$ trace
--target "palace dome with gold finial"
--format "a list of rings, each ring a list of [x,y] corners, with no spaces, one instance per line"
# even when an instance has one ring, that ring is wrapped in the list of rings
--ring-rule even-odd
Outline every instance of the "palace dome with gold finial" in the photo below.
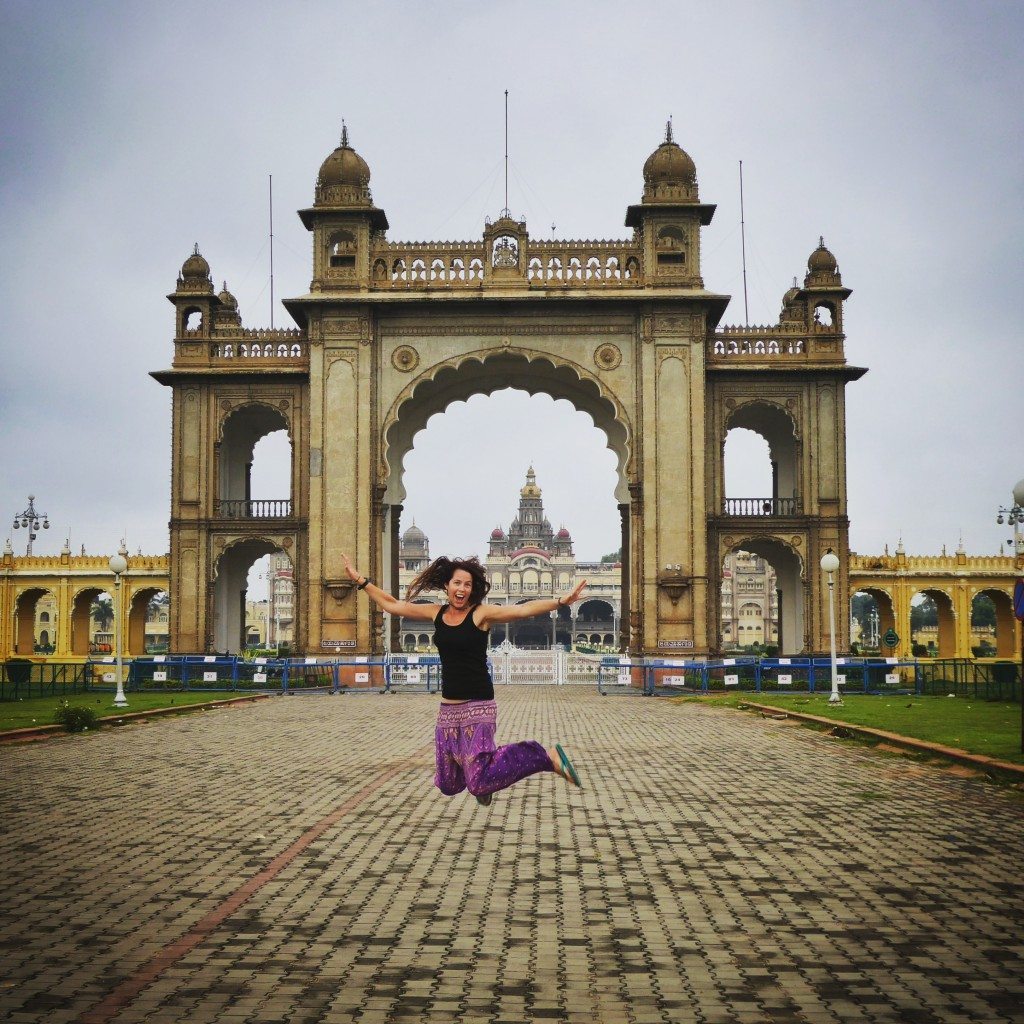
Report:
[[[823,236],[819,236],[819,246],[810,255],[807,262],[807,273],[805,277],[805,287],[816,285],[830,285],[841,284],[841,277],[838,270],[837,260],[833,254],[824,244]]]
[[[643,167],[644,184],[644,201],[691,199],[697,199],[696,167],[693,160],[673,139],[672,124],[670,119],[666,125],[665,139],[647,159]]]
[[[541,495],[541,490],[536,483],[536,475],[532,465],[528,469],[526,483],[521,490],[521,497],[530,498],[539,498]]]
[[[366,162],[349,144],[347,125],[343,123],[340,143],[322,163],[317,177],[315,205],[368,205],[372,202],[369,189],[370,171]]]

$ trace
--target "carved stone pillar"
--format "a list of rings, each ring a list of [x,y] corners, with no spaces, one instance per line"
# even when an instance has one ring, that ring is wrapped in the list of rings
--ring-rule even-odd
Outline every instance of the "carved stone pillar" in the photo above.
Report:
[[[401,514],[404,506],[397,504],[392,504],[389,509],[390,543],[390,576],[389,588],[392,595],[398,597],[400,584],[399,579],[400,562],[399,557],[400,531]],[[390,627],[390,650],[394,653],[401,653],[401,618],[397,616],[392,616]]]
[[[618,506],[620,517],[620,542],[621,554],[620,587],[619,646],[621,654],[629,651],[630,599],[631,562],[630,551],[630,504],[621,504]],[[575,638],[575,623],[576,615],[573,611],[573,635]]]

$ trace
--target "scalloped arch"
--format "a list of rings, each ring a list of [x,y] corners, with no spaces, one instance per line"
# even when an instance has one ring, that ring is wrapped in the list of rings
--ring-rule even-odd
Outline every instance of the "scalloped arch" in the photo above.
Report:
[[[759,409],[766,409],[776,424],[780,423],[782,418],[789,422],[792,439],[799,444],[801,438],[798,422],[790,410],[778,402],[764,398],[757,397],[746,400],[729,410],[724,423],[724,434],[733,429],[749,429],[759,434],[771,443],[773,438],[761,428],[756,415],[749,415]]]
[[[250,399],[222,413],[218,421],[217,442],[223,442],[227,424],[235,416],[257,407],[265,410],[283,422],[283,425],[276,425],[267,430],[263,436],[283,428],[287,431],[290,443],[294,443],[291,418],[289,412],[260,399]]]
[[[628,475],[630,467],[632,429],[622,403],[606,385],[574,362],[531,350],[489,349],[476,351],[432,365],[409,383],[395,399],[384,418],[382,434],[383,440],[378,480],[386,487],[385,502],[401,505],[404,500],[404,459],[412,448],[415,435],[426,426],[432,416],[441,413],[454,402],[510,388],[567,400],[578,410],[587,413],[607,437],[607,446],[617,457],[616,499],[620,504],[629,502]]]
[[[292,556],[286,548],[282,547],[279,541],[263,535],[252,535],[234,538],[226,544],[211,561],[211,583],[219,578],[221,564],[226,555],[233,550],[244,545],[249,545],[258,549],[265,546],[267,550],[261,550],[255,556],[254,560],[269,554],[280,553],[285,555],[293,562]]]
[[[746,551],[760,556],[771,562],[770,556],[764,553],[765,549],[773,546],[784,550],[795,558],[798,566],[801,578],[804,579],[804,559],[801,553],[793,544],[773,535],[755,535],[744,536],[730,544],[724,545],[726,555],[740,551]],[[779,567],[773,564],[773,568],[778,571]]]

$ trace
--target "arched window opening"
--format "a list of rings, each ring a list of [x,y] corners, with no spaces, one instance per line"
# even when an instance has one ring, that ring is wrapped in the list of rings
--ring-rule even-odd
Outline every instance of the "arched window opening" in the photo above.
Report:
[[[124,650],[131,655],[161,655],[169,652],[169,626],[170,598],[168,592],[154,588],[144,588],[132,594],[129,611]]]
[[[834,308],[830,303],[820,302],[814,308],[814,319],[815,323],[823,327],[830,327],[834,325]]]
[[[878,656],[891,653],[889,648],[882,649],[881,638],[891,629],[895,630],[896,622],[891,598],[885,591],[873,589],[854,592],[851,598],[850,623],[851,653],[857,655]]]
[[[1014,658],[1018,652],[1015,634],[1015,620],[1011,595],[1003,590],[989,589],[976,594],[972,601],[971,622],[971,648],[976,657]]]
[[[742,547],[729,552],[723,560],[719,607],[719,646],[724,651],[749,653],[767,657],[796,655],[802,652],[804,644],[804,591],[800,559],[793,550],[779,541],[767,538],[747,540]]]
[[[20,656],[30,655],[34,653],[46,654],[53,653],[57,640],[57,603],[54,594],[46,590],[34,588],[20,594],[16,600],[14,630],[14,651]],[[44,628],[44,624],[48,624],[50,628]]]
[[[219,456],[218,500],[216,504],[216,515],[220,518],[233,518],[237,519],[286,517],[292,514],[292,477],[293,451],[284,416],[280,411],[269,406],[254,404],[242,407],[231,414],[223,425]]]
[[[332,269],[354,269],[356,256],[356,239],[352,233],[344,230],[339,230],[332,233],[328,241],[329,253],[329,264]]]
[[[721,645],[724,650],[772,656],[779,651],[779,586],[775,570],[766,558],[749,551],[741,550],[730,553],[724,560],[720,598],[720,625]]]
[[[249,539],[234,545],[224,551],[218,559],[212,603],[212,653],[239,654],[254,647],[285,657],[293,653],[297,631],[295,611],[297,606],[295,573],[289,555],[266,539]]]
[[[659,231],[657,239],[657,262],[659,269],[682,269],[686,262],[686,241],[684,232],[677,226],[666,226]]]
[[[802,514],[799,481],[799,452],[792,419],[780,407],[761,402],[754,402],[741,406],[729,417],[723,455],[724,513],[730,515],[757,516],[788,516]]]
[[[492,586],[488,601],[498,604],[561,596],[566,592],[556,551],[599,566],[601,557],[620,548],[622,536],[620,473],[622,451],[614,422],[580,397],[578,377],[567,398],[555,397],[560,389],[557,371],[547,365],[535,380],[536,367],[517,360],[512,368],[502,359],[500,374],[490,371],[486,363],[461,367],[455,377],[464,399],[444,380],[440,402],[428,394],[388,429],[388,460],[394,471],[385,500],[389,507],[402,504],[401,530],[414,519],[428,533],[432,552],[483,552]],[[572,644],[569,609],[554,617],[547,615],[500,625],[491,630],[490,645],[497,646],[507,640],[515,646],[549,648],[554,643]],[[620,623],[614,602],[600,601],[573,613],[593,612],[593,632],[617,634]],[[436,469],[456,449],[459,453],[458,477],[439,477]],[[523,493],[524,477],[532,459],[540,502]],[[392,565],[390,524],[381,535],[384,566]],[[450,515],[443,497],[458,488],[458,516]],[[618,558],[606,568],[619,584],[626,569]],[[485,427],[490,422],[516,423],[516,430],[494,433]],[[501,523],[500,541],[488,538],[494,523]],[[472,531],[472,523],[491,523],[481,536]],[[571,541],[558,538],[562,523],[573,533]],[[463,486],[463,482],[485,479],[487,487]],[[394,649],[401,633],[387,637]],[[560,438],[557,447],[549,443],[553,432]]]
[[[183,315],[184,319],[184,328],[186,332],[195,332],[201,330],[203,319],[202,311],[193,308],[185,311]]]
[[[929,589],[915,594],[910,601],[909,635],[911,640],[911,653],[914,658],[934,657],[947,658],[954,657],[956,652],[955,623],[952,601],[949,595],[943,591]]]

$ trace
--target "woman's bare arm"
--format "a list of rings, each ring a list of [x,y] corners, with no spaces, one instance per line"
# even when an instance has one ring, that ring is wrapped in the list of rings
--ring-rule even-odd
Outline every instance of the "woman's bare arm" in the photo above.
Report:
[[[551,612],[562,606],[568,606],[579,600],[588,581],[584,580],[569,595],[556,599],[538,599],[514,605],[481,605],[475,616],[475,620],[479,626],[515,621]]]
[[[415,620],[433,621],[440,609],[440,605],[417,603],[398,599],[371,582],[367,582],[362,588],[370,599],[383,610],[394,616],[399,616]],[[348,577],[358,584],[362,584],[366,578],[355,569],[346,554],[342,555]]]

